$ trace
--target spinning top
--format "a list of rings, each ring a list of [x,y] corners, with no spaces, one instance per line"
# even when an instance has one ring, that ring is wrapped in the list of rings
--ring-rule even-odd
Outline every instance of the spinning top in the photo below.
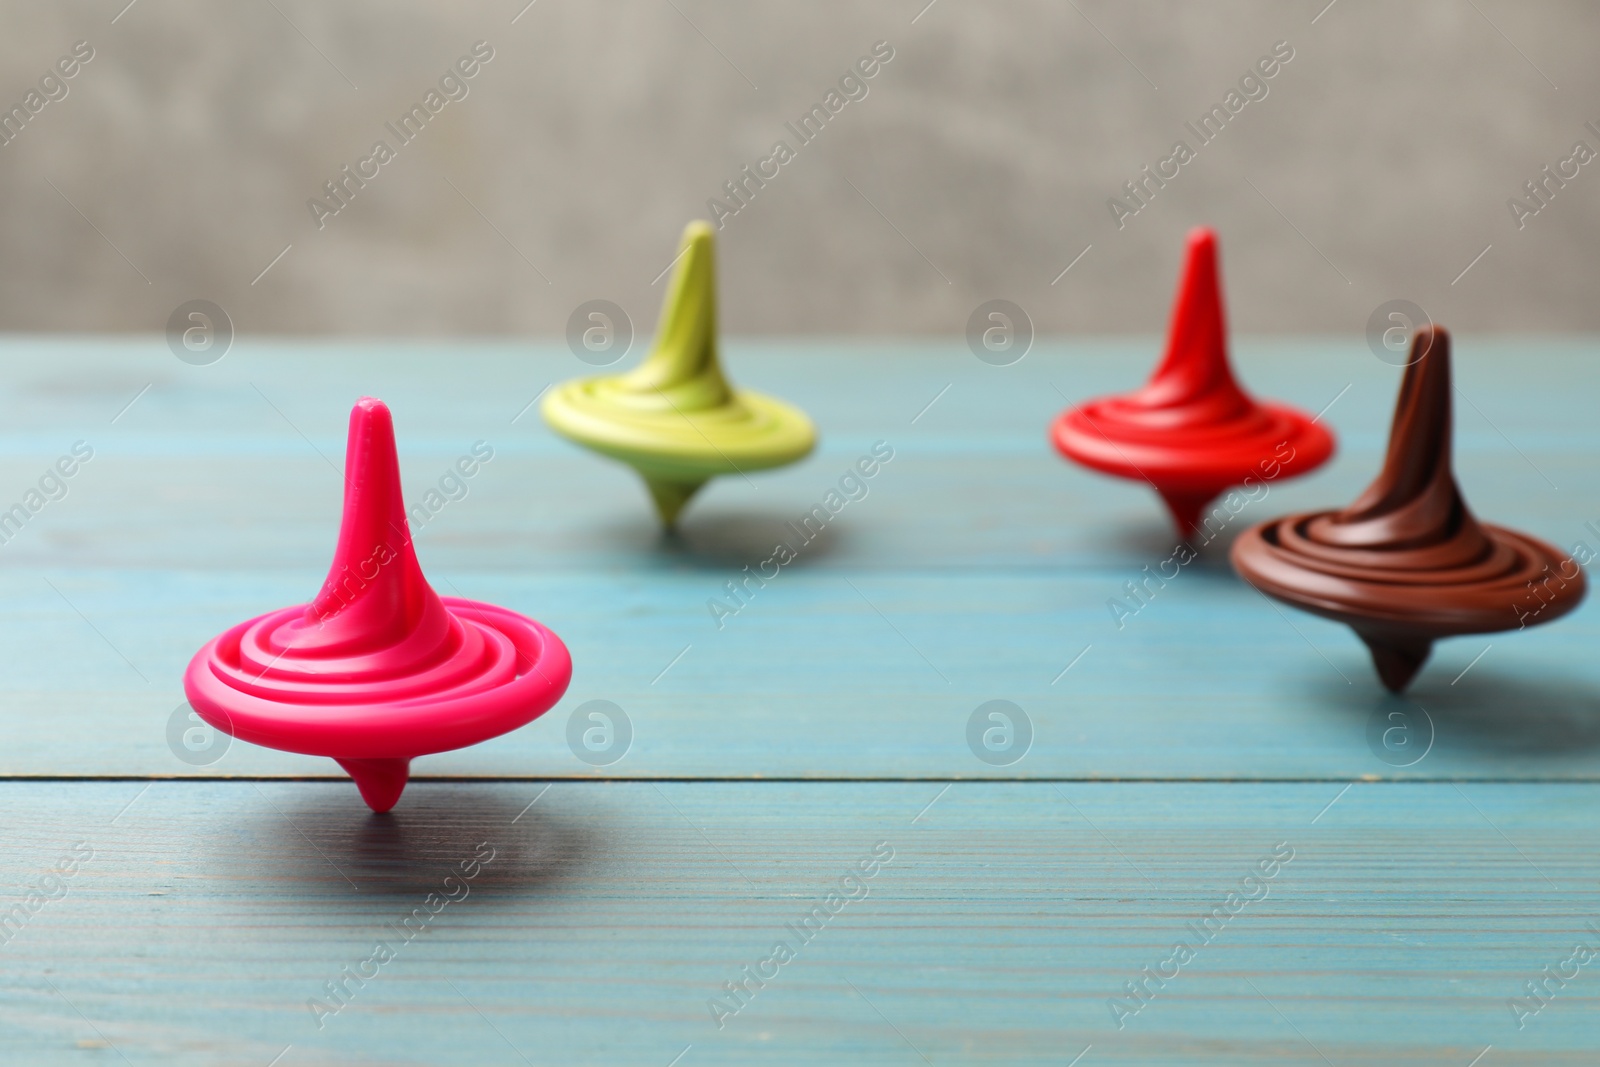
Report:
[[[718,358],[713,227],[699,220],[685,228],[678,264],[670,285],[653,349],[641,365],[623,375],[572,380],[552,390],[540,407],[552,429],[575,442],[634,467],[643,478],[664,524],[670,528],[684,505],[713,476],[783,466],[808,454],[815,444],[815,430],[809,418],[797,408],[761,394],[732,388],[723,376]]]
[[[1230,553],[1237,573],[1262,592],[1324,617],[1347,623],[1368,646],[1383,684],[1394,693],[1402,691],[1424,663],[1435,639],[1456,635],[1497,632],[1554,619],[1578,606],[1587,584],[1579,565],[1545,542],[1511,530],[1477,522],[1461,496],[1452,469],[1452,406],[1449,335],[1444,329],[1428,325],[1415,334],[1393,421],[1382,472],[1358,499],[1344,510],[1292,515],[1255,526],[1238,537]]]
[[[1332,434],[1299,410],[1275,403],[1258,403],[1237,384],[1230,369],[1214,232],[1200,227],[1189,234],[1185,268],[1178,289],[1164,358],[1145,386],[1126,394],[1093,399],[1063,413],[1052,425],[1053,443],[1065,456],[1091,468],[1120,477],[1148,480],[1165,501],[1182,537],[1200,530],[1202,513],[1213,498],[1252,477],[1265,482],[1306,473],[1321,465],[1333,452]]]
[[[353,777],[367,805],[379,813],[394,807],[407,783],[411,758],[478,743],[522,726],[550,708],[567,689],[572,665],[564,643],[546,627],[507,609],[463,599],[439,597],[428,584],[415,557],[403,505],[391,412],[380,400],[363,397],[352,410],[347,447],[343,519],[332,567],[316,599],[310,604],[284,608],[234,626],[204,645],[190,662],[183,681],[190,704],[209,725],[242,740],[287,751],[332,757]]]

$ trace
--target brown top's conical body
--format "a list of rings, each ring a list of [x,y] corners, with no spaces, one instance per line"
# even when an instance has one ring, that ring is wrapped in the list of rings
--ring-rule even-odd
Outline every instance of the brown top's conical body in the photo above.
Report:
[[[1346,509],[1288,516],[1256,526],[1239,537],[1230,553],[1237,572],[1264,593],[1353,627],[1372,648],[1386,685],[1399,692],[1421,666],[1432,640],[1446,636],[1516,629],[1563,615],[1580,603],[1587,585],[1580,567],[1551,545],[1515,531],[1478,522],[1467,507],[1454,478],[1452,462],[1452,395],[1449,334],[1431,325],[1417,332],[1395,410],[1384,467],[1369,487]]]

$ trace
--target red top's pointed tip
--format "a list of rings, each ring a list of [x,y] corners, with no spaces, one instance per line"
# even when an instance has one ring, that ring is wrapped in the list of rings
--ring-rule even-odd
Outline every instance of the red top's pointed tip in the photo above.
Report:
[[[1220,283],[1218,277],[1218,241],[1216,231],[1209,227],[1192,228],[1187,235],[1185,258],[1180,277],[1178,300],[1182,301],[1186,295],[1217,303],[1220,307]]]
[[[1247,409],[1251,403],[1233,379],[1228,357],[1226,318],[1222,293],[1215,231],[1205,226],[1190,230],[1169,324],[1166,352],[1143,392],[1147,401],[1160,406],[1192,402],[1209,395],[1221,412],[1237,414]]]
[[[1214,255],[1217,242],[1215,229],[1205,226],[1191,228],[1187,236],[1187,247],[1191,256],[1200,253],[1210,254]]]

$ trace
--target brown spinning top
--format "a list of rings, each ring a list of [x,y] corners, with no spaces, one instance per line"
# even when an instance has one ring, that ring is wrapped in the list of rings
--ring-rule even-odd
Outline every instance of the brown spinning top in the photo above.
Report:
[[[1579,605],[1587,585],[1580,567],[1553,546],[1522,533],[1477,521],[1461,496],[1452,471],[1452,396],[1449,334],[1442,328],[1428,325],[1414,336],[1382,471],[1362,495],[1345,510],[1291,515],[1255,526],[1237,538],[1230,555],[1237,573],[1263,593],[1352,627],[1369,648],[1382,683],[1393,692],[1404,690],[1428,657],[1433,641],[1442,637],[1516,629],[1557,618]]]

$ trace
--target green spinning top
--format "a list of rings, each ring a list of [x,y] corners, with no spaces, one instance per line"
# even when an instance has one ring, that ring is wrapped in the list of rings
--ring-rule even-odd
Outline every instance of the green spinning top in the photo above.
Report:
[[[678,264],[669,288],[653,348],[644,362],[626,374],[570,380],[551,391],[540,407],[545,420],[557,432],[574,442],[634,467],[643,478],[664,524],[670,528],[689,499],[712,477],[782,466],[807,455],[816,444],[812,421],[798,408],[764,395],[730,387],[719,366],[717,337],[714,231],[710,223],[696,220],[684,230]]]

